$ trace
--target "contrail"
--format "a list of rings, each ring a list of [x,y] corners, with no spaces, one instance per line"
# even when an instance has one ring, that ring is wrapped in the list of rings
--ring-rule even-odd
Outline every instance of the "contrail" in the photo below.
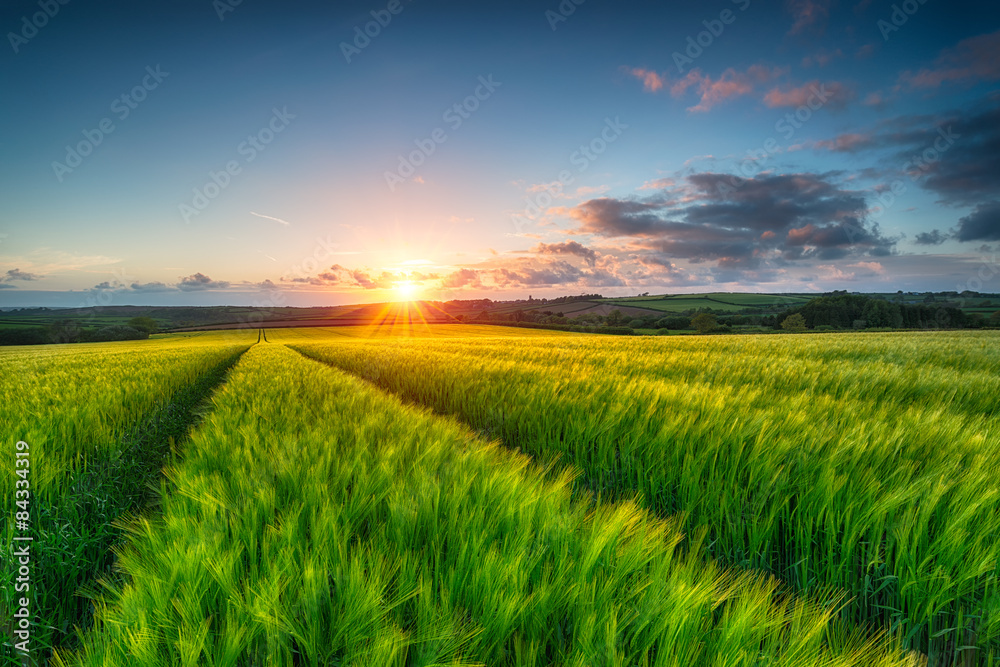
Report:
[[[285,226],[289,226],[291,224],[286,221],[279,218],[274,217],[260,214],[254,212],[250,212],[250,214],[259,217],[272,220],[277,222]]]

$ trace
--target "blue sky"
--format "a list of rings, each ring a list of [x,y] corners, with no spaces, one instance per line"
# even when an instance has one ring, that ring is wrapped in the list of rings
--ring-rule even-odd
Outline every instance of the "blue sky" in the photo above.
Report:
[[[7,96],[0,133],[0,306],[107,304],[334,304],[405,298],[508,298],[598,292],[609,295],[643,292],[1000,289],[995,251],[1000,244],[1000,14],[990,2],[866,2],[729,0],[672,7],[659,3],[565,2],[408,2],[280,3],[230,0],[142,4],[41,1],[8,3],[0,12],[0,73]]]

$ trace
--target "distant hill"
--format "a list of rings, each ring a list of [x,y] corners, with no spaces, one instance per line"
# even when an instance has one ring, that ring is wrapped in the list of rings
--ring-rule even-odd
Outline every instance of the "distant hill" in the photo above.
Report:
[[[599,294],[586,294],[548,299],[526,299],[499,301],[480,299],[441,301],[422,300],[409,302],[348,305],[331,307],[161,306],[112,306],[56,309],[44,308],[23,308],[0,311],[0,331],[19,328],[35,329],[70,326],[82,331],[95,331],[104,327],[126,324],[131,319],[139,316],[154,318],[161,332],[227,328],[236,328],[369,325],[413,322],[442,323],[482,320],[519,319],[523,313],[529,321],[543,315],[573,318],[588,315],[606,317],[615,309],[627,318],[646,318],[709,312],[721,315],[778,315],[804,306],[821,294],[731,293],[714,292],[698,294],[639,295],[623,297],[605,297]],[[952,307],[987,317],[1000,308],[1000,295],[956,292],[908,293],[896,292],[865,295],[904,305],[931,304],[940,307]],[[847,294],[835,292],[828,295]]]

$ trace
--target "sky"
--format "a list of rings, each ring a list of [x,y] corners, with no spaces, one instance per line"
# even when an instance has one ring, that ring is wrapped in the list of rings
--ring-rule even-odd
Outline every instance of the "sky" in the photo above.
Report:
[[[158,3],[19,0],[0,7],[0,78],[4,97],[0,145],[0,307],[113,305],[328,305],[410,299],[536,298],[585,293],[620,295],[722,291],[775,292],[971,290],[1000,293],[1000,10],[994,2],[926,0],[721,0],[688,4],[567,0],[452,2],[425,0],[340,1],[186,0]]]

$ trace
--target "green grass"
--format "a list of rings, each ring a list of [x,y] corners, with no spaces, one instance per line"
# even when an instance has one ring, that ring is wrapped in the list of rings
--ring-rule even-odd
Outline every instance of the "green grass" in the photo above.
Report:
[[[218,336],[214,340],[71,345],[36,348],[8,348],[0,351],[0,398],[4,407],[0,420],[7,450],[13,453],[16,440],[28,442],[32,552],[32,652],[42,659],[52,647],[73,643],[75,626],[89,625],[91,603],[78,593],[109,572],[112,561],[111,547],[119,541],[122,533],[113,523],[144,505],[150,493],[147,485],[157,480],[161,463],[172,442],[182,439],[194,417],[194,409],[251,341],[239,343]],[[16,525],[11,521],[3,522],[3,606],[11,610],[17,597],[13,584],[15,574],[9,552]],[[2,496],[4,509],[14,512],[14,465],[3,469]],[[12,659],[10,620],[4,618],[0,625],[0,658]]]
[[[596,506],[570,500],[570,472],[547,471],[474,435],[452,421],[407,406],[364,383],[274,344],[254,346],[239,364],[168,477],[161,504],[162,517],[133,522],[130,546],[119,553],[128,584],[111,588],[80,654],[62,654],[61,664],[98,665],[574,665],[811,665],[885,667],[917,664],[889,641],[863,637],[831,619],[838,605],[836,593],[814,600],[792,598],[770,577],[724,570],[703,560],[695,547],[684,555],[675,548],[682,537],[674,523],[661,521],[629,503]]]
[[[35,648],[60,645],[59,663],[82,665],[349,665],[914,665],[927,653],[931,667],[991,666],[1000,658],[1000,596],[995,573],[1000,560],[1000,334],[995,332],[609,337],[491,326],[405,324],[400,326],[268,329],[268,341],[247,351],[209,403],[203,403],[238,354],[257,339],[256,330],[158,335],[148,341],[0,349],[0,424],[9,439],[31,442],[35,553]],[[12,607],[12,562],[4,553],[5,609]],[[6,508],[12,508],[12,466],[0,474]],[[165,479],[159,465],[172,450]],[[5,550],[14,526],[4,523]]]
[[[1000,334],[981,332],[949,333],[867,334],[612,339],[403,341],[295,344],[298,350],[366,378],[408,399],[457,416],[482,432],[548,461],[555,455],[583,470],[580,488],[610,501],[640,494],[641,504],[663,516],[683,514],[687,531],[707,530],[709,553],[731,565],[770,572],[804,592],[835,585],[854,598],[842,615],[852,623],[875,624],[938,661],[961,658],[985,664],[1000,657],[1000,601],[995,574],[1000,557],[1000,496],[994,472],[1000,468]]]

